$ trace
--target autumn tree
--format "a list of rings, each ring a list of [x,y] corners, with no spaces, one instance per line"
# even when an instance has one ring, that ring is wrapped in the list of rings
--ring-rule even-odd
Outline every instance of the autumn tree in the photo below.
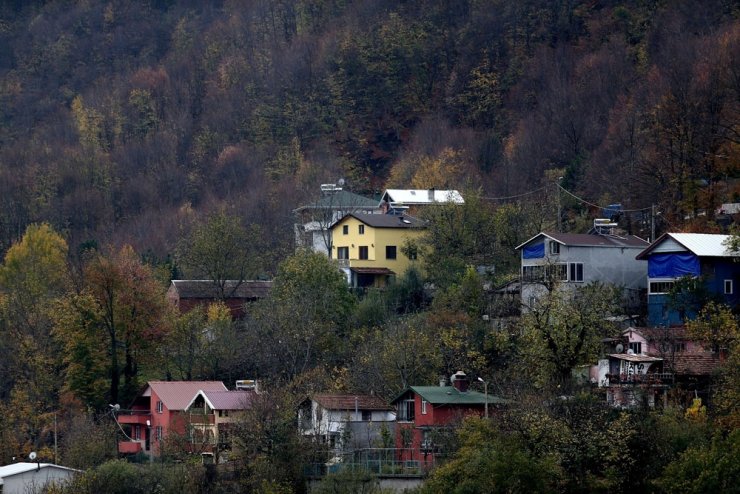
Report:
[[[137,390],[140,364],[146,361],[151,352],[152,343],[160,340],[168,331],[167,315],[169,308],[165,300],[163,287],[157,283],[150,268],[142,263],[131,247],[126,246],[108,256],[95,252],[84,268],[84,284],[81,290],[64,298],[57,308],[55,333],[65,350],[66,386],[89,404],[101,408],[107,403],[118,403],[130,399]]]
[[[262,372],[269,372],[272,376],[290,379],[320,364],[329,364],[338,355],[347,332],[356,300],[349,290],[346,279],[333,263],[323,255],[305,250],[301,250],[281,263],[269,296],[256,305],[249,330],[251,345],[260,351],[252,352],[252,358],[256,359]]]
[[[595,361],[603,338],[615,336],[619,330],[607,318],[617,312],[621,292],[615,287],[596,283],[592,283],[571,291],[564,286],[558,286],[545,294],[522,317],[520,323],[523,339],[518,346],[522,356],[522,370],[542,383],[553,380],[559,384],[569,383],[572,369],[579,364],[589,364]]]
[[[257,255],[260,235],[258,227],[252,225],[251,231],[245,228],[237,217],[228,215],[223,210],[209,216],[205,221],[197,223],[190,234],[180,243],[178,257],[189,275],[196,278],[212,280],[219,299],[223,300],[231,295],[243,281],[254,277],[258,272],[259,264]],[[238,283],[226,285],[228,280],[236,280]]]

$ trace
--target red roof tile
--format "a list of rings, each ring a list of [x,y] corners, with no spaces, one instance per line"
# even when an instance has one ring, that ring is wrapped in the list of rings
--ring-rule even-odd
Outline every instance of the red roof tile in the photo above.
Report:
[[[209,391],[227,391],[227,389],[221,381],[151,381],[147,384],[156,394],[163,403],[166,408],[170,410],[184,410],[193,398],[200,390]]]
[[[717,354],[709,352],[700,352],[698,353],[677,353],[672,362],[668,360],[668,366],[672,369],[675,374],[680,375],[707,376],[711,374],[720,364],[720,360]]]
[[[324,408],[330,410],[355,410],[356,407],[359,410],[393,410],[393,408],[384,400],[377,396],[369,395],[337,394],[317,394],[310,397]]]

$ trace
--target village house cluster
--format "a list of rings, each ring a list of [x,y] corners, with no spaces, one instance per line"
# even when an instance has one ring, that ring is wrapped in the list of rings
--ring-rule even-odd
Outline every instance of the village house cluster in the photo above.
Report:
[[[714,298],[735,307],[739,298],[734,286],[740,274],[740,256],[727,247],[728,235],[681,233],[667,233],[650,242],[632,235],[621,234],[609,220],[596,220],[590,232],[584,234],[541,232],[517,247],[521,262],[519,279],[502,287],[489,287],[491,297],[518,297],[522,312],[533,311],[550,290],[572,291],[593,281],[621,287],[624,306],[647,313],[647,326],[638,326],[630,312],[616,322],[622,325],[621,337],[604,339],[602,358],[577,373],[614,407],[654,406],[667,398],[667,391],[680,384],[699,397],[705,396],[711,375],[724,358],[722,351],[710,351],[688,337],[683,320],[697,316],[688,308],[675,308],[668,296],[673,285],[686,277],[701,277]],[[339,464],[357,463],[369,468],[383,466],[400,475],[420,475],[429,469],[445,448],[446,435],[466,416],[494,417],[511,402],[488,393],[488,386],[481,376],[467,376],[463,370],[440,378],[439,383],[414,383],[388,403],[375,395],[319,393],[305,397],[296,410],[296,427],[303,434],[326,446],[329,456],[316,467],[315,476],[329,472]],[[322,197],[316,202],[296,209],[296,242],[299,248],[310,248],[331,258],[353,289],[384,288],[413,265],[421,269],[417,245],[427,225],[416,214],[430,204],[464,204],[462,196],[455,190],[387,190],[377,202],[329,184],[322,186]],[[119,453],[156,456],[162,453],[168,437],[183,437],[190,450],[211,461],[223,461],[234,446],[230,430],[261,392],[254,381],[238,381],[231,391],[221,382],[154,382],[149,382],[134,402],[114,411],[124,439],[119,442]],[[214,300],[213,285],[209,280],[174,280],[167,295],[182,312]],[[227,302],[234,318],[242,318],[248,302],[265,297],[271,288],[271,281],[234,281]]]

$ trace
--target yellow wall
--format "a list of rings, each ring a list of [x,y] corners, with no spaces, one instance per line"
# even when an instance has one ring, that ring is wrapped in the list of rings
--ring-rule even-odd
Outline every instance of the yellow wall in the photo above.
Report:
[[[401,251],[407,239],[419,240],[424,230],[420,228],[374,228],[361,222],[353,217],[346,217],[335,225],[332,231],[333,239],[332,256],[333,260],[338,258],[337,252],[339,247],[349,247],[349,261],[350,267],[383,267],[392,270],[395,274],[401,276],[412,264],[420,262],[418,260],[412,261]],[[396,245],[396,259],[386,259],[386,246]],[[368,260],[359,260],[359,246],[368,246]],[[349,230],[347,236],[342,233],[343,225],[349,225]],[[359,234],[359,225],[365,225],[364,235]]]

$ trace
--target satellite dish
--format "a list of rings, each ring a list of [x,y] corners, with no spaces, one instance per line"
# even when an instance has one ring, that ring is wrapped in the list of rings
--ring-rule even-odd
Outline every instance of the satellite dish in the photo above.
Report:
[[[29,455],[29,459],[32,461],[34,461],[37,457],[37,456],[36,452],[31,452]]]
[[[345,179],[343,178],[339,178],[337,182],[337,184],[339,187],[343,187],[345,184]]]
[[[615,349],[616,353],[621,353],[624,351],[624,347],[623,344],[620,343],[616,345]]]

